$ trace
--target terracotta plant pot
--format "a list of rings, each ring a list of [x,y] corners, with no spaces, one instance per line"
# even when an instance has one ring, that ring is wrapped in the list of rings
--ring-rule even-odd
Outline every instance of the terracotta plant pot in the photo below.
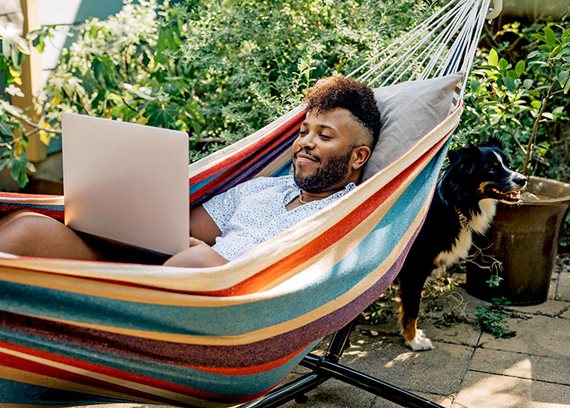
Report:
[[[511,206],[500,204],[492,226],[486,238],[476,240],[475,244],[481,251],[474,249],[467,263],[467,277],[466,288],[469,293],[481,299],[490,300],[495,297],[505,297],[514,305],[529,305],[542,303],[547,300],[551,276],[558,248],[560,230],[570,205],[570,184],[543,178],[531,177],[526,191],[537,196],[539,200],[526,201],[520,206]],[[493,272],[503,279],[497,287],[489,287],[488,281]],[[503,264],[497,268],[497,261]]]

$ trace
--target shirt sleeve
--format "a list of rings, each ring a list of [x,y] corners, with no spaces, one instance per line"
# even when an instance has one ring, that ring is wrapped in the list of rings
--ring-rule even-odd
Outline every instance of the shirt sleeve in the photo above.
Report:
[[[213,220],[221,231],[225,232],[227,225],[235,211],[237,204],[237,199],[239,192],[240,185],[238,185],[225,192],[217,195],[213,197],[208,201],[203,204],[203,207]]]

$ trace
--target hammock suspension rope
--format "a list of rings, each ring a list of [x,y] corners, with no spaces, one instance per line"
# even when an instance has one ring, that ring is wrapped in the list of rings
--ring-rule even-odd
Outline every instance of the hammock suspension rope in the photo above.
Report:
[[[351,72],[348,76],[354,76],[374,87],[391,85],[406,80],[421,80],[440,77],[455,72],[462,71],[464,75],[463,85],[459,97],[463,96],[468,76],[471,69],[477,45],[485,20],[495,18],[502,9],[502,0],[495,0],[492,13],[488,13],[490,0],[452,0],[412,30],[389,44],[380,55],[374,57]]]

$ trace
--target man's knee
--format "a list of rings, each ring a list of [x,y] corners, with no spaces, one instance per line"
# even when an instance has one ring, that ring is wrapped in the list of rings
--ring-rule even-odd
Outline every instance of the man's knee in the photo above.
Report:
[[[7,218],[2,220],[3,222],[0,228],[0,251],[5,252],[12,253],[16,255],[35,255],[38,248],[45,246],[46,243],[59,241],[67,232],[67,227],[55,219],[39,214],[28,211],[19,211],[8,214]]]
[[[14,237],[35,237],[46,236],[48,237],[57,232],[68,228],[58,221],[50,217],[28,211],[18,211],[10,215],[8,221],[5,225],[5,228],[10,230]]]

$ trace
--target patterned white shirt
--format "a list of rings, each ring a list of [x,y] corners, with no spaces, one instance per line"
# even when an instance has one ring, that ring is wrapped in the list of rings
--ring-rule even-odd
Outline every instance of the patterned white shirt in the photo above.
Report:
[[[292,175],[280,177],[262,177],[254,179],[236,186],[226,192],[214,197],[202,205],[222,232],[221,236],[217,237],[213,248],[225,258],[230,261],[264,241],[287,229],[296,223],[317,212],[356,187],[355,183],[350,183],[342,190],[321,200],[313,201],[290,210],[286,210],[286,205],[299,195],[300,189],[295,182]]]

